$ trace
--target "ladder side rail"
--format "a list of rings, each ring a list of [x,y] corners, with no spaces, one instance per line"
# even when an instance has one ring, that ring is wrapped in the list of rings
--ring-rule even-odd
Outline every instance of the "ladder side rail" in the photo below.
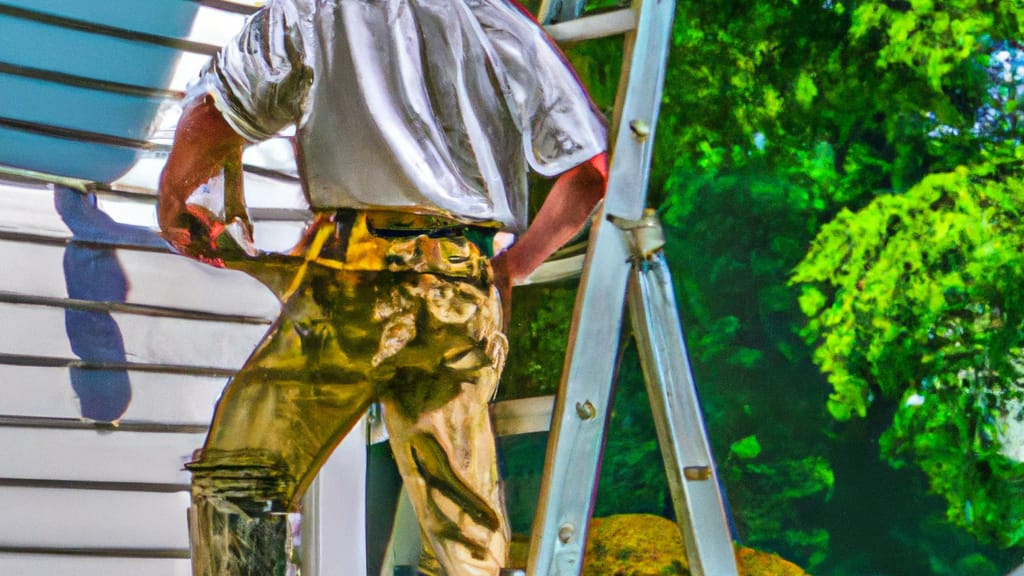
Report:
[[[639,260],[635,263],[628,290],[629,309],[647,389],[677,520],[682,534],[691,573],[695,576],[720,576],[738,574],[731,535],[688,357],[674,297],[671,276],[663,254],[660,250],[649,259]]]
[[[555,405],[536,515],[531,533],[531,543],[527,573],[531,576],[580,574],[598,469],[608,417],[622,325],[625,294],[629,271],[627,247],[621,234],[611,223],[602,222],[592,229],[588,257],[575,307],[563,375]]]
[[[653,142],[674,10],[674,0],[650,0],[641,3],[633,47],[628,61],[627,90],[619,118],[627,125],[617,131],[604,209],[592,232],[584,272],[575,307],[567,355],[556,403],[537,512],[532,531],[528,574],[532,576],[580,574],[604,441],[620,335],[626,283],[629,275],[629,250],[622,231],[605,219],[611,216],[638,219],[643,211]]]
[[[656,125],[659,113],[676,0],[638,0],[637,29],[626,37],[628,58],[622,74],[626,87],[615,113],[614,140],[605,208],[606,216],[634,220],[640,219],[645,206]]]

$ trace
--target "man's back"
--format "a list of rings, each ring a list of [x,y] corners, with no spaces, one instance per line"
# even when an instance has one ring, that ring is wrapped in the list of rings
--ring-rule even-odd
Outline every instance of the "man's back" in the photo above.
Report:
[[[382,401],[396,459],[430,547],[447,575],[497,575],[506,560],[509,531],[502,506],[494,440],[486,404],[494,396],[508,345],[501,328],[513,283],[520,281],[580,229],[602,197],[607,176],[604,123],[558,51],[533,21],[502,0],[316,0],[272,0],[216,58],[183,114],[161,179],[159,217],[165,237],[183,253],[220,263],[217,239],[225,227],[186,201],[195,188],[227,164],[240,164],[243,141],[267,138],[289,124],[296,124],[304,182],[317,218],[293,254],[268,259],[256,254],[227,262],[244,267],[270,263],[283,278],[282,316],[221,396],[205,445],[188,468],[193,472],[193,564],[196,575],[284,574],[288,563],[288,527],[284,512],[294,510],[326,455],[375,399]],[[526,220],[525,176],[528,165],[546,175],[561,173],[527,231],[508,249],[490,260],[486,241],[498,226],[521,230]],[[429,554],[423,568],[433,574]]]
[[[339,0],[331,2],[296,0],[270,3],[217,59],[214,67],[197,89],[212,93],[229,123],[249,139],[264,139],[291,122],[297,123],[302,171],[313,208],[386,208],[445,214],[464,221],[494,222],[515,231],[526,228],[526,172],[530,166],[547,176],[561,173],[604,150],[605,128],[581,85],[544,32],[516,7],[502,0],[418,0],[392,1]]]

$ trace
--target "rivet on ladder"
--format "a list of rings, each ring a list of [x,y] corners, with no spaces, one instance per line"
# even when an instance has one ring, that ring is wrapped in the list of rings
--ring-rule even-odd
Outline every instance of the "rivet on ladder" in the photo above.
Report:
[[[570,542],[575,534],[575,527],[570,523],[565,523],[560,526],[558,536],[560,541],[564,544],[566,544]]]
[[[651,128],[649,124],[643,120],[639,119],[634,119],[629,124],[632,135],[638,141],[643,142],[648,138],[651,132]]]
[[[594,418],[597,414],[597,408],[588,400],[583,403],[576,402],[576,412],[580,419],[586,421]]]
[[[691,466],[684,468],[684,475],[687,480],[698,481],[710,480],[712,473],[710,466]]]

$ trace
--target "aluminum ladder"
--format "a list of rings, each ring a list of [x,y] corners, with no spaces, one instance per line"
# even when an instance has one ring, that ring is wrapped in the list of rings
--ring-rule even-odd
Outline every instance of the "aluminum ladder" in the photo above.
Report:
[[[653,145],[675,5],[674,0],[634,0],[631,9],[580,18],[583,0],[545,0],[539,11],[542,23],[560,22],[548,28],[557,41],[564,34],[578,40],[626,32],[624,62],[613,122],[613,142],[607,196],[593,226],[574,312],[565,366],[556,398],[536,518],[533,525],[527,574],[531,576],[577,576],[581,571],[602,449],[607,431],[624,304],[627,299],[676,514],[692,573],[697,576],[735,576],[737,568],[731,535],[688,360],[668,270],[662,250],[664,238],[655,212],[644,209]]]

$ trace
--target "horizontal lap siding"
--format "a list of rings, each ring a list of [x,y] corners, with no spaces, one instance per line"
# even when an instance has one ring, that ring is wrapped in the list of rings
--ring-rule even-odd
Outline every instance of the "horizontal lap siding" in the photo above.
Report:
[[[190,576],[191,572],[188,560],[179,558],[128,558],[94,557],[70,554],[64,555],[0,553],[0,574],[12,576],[175,576]]]
[[[160,317],[118,312],[113,312],[108,314],[113,320],[124,344],[124,360],[105,360],[128,367],[134,364],[149,368],[163,366],[185,369],[193,367],[199,370],[233,370],[239,368],[269,326],[188,319]],[[41,358],[45,360],[74,362],[81,357],[74,352],[66,327],[65,310],[58,307],[7,303],[0,302],[0,317],[4,320],[0,327],[0,354]],[[80,358],[87,362],[102,362],[96,358]]]
[[[81,482],[98,483],[153,484],[164,490],[173,485],[186,486],[189,480],[183,465],[190,460],[194,450],[201,447],[204,435],[200,433],[163,433],[76,429],[52,429],[25,427],[0,426],[0,459],[3,463],[2,474],[4,482],[31,485],[43,480],[65,482],[70,486]]]
[[[206,426],[210,421],[213,406],[227,381],[226,376],[204,376],[173,373],[145,372],[127,370],[131,386],[132,397],[123,421],[127,423],[163,423],[175,426]],[[16,366],[0,364],[0,418],[46,418],[72,420],[80,417],[79,401],[73,390],[70,369],[66,367]]]
[[[188,549],[186,514],[189,496],[186,490],[174,493],[25,487],[0,487],[0,508],[7,518],[21,520],[0,523],[0,550],[53,550],[136,551],[152,554],[182,553]]]
[[[80,576],[189,576],[186,512],[188,475],[182,467],[202,440],[216,401],[228,378],[242,364],[280,311],[278,301],[261,284],[242,274],[205,266],[170,253],[152,229],[125,227],[53,187],[0,180],[0,463],[0,507],[8,521],[0,525],[0,574],[22,576],[73,574]],[[223,43],[225,31],[204,39],[190,30],[196,11],[228,28],[240,26],[243,10],[220,0],[147,0],[143,15],[136,0],[113,0],[103,5],[76,6],[63,0],[14,0],[0,17],[2,78],[11,85],[0,121],[0,164],[102,183],[115,180],[142,158],[126,189],[151,192],[163,163],[162,142],[146,142],[154,114],[182,87],[185,76],[172,78],[172,65],[197,43]],[[246,174],[257,208],[266,197],[272,207],[286,206],[301,217],[305,205],[297,179]],[[125,407],[119,426],[98,425],[81,417],[89,386],[102,387],[112,381]],[[74,21],[99,24],[88,31],[74,29]],[[206,57],[196,55],[188,60],[197,71]],[[274,231],[278,244],[287,244],[289,233]],[[74,214],[58,209],[70,197]],[[132,201],[153,206],[151,199],[128,197]],[[294,163],[284,162],[285,169],[294,173]]]
[[[84,218],[66,223],[57,208],[52,188],[2,182],[0,186],[0,373],[0,505],[9,521],[0,526],[0,574],[22,576],[58,574],[188,576],[186,515],[189,477],[183,466],[201,444],[215,403],[229,376],[241,366],[277,315],[280,304],[263,285],[240,273],[212,268],[172,254],[158,244],[153,233],[122,226],[86,208]],[[118,428],[82,420],[82,388],[109,380],[128,386],[121,399],[127,405]]]

